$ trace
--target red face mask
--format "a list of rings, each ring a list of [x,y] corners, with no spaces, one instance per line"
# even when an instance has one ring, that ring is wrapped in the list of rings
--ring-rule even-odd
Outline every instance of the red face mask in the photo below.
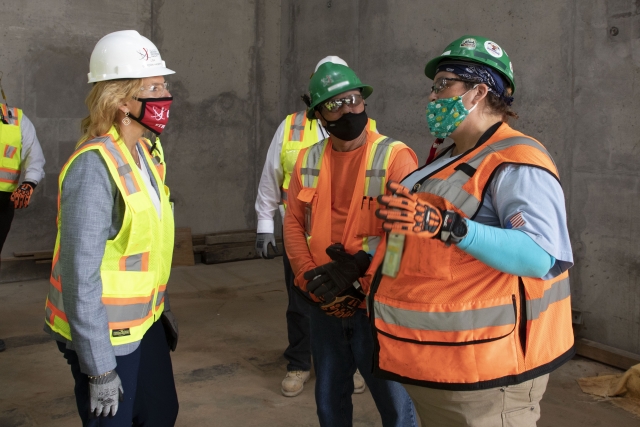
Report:
[[[138,98],[136,99],[142,103],[141,113],[140,117],[129,116],[134,120],[157,135],[160,135],[164,130],[169,118],[169,112],[173,97],[165,97],[163,98]]]

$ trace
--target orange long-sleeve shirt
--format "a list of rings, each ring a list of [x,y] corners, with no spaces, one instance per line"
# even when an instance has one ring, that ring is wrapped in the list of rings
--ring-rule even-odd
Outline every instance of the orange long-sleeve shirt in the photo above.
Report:
[[[355,195],[355,186],[363,157],[366,153],[366,144],[356,149],[348,152],[331,151],[331,170],[331,230],[322,230],[330,235],[332,243],[343,243],[342,238],[351,202],[354,196],[361,198],[363,194]],[[303,155],[299,155],[295,170],[292,175],[289,189],[288,204],[284,222],[284,235],[287,254],[296,278],[295,282],[301,289],[306,290],[306,281],[302,277],[305,272],[317,267],[311,255],[305,236],[305,203],[297,199],[302,186],[299,171]],[[388,180],[400,181],[411,172],[417,168],[417,158],[414,152],[408,146],[393,153],[389,159],[388,174]],[[372,142],[381,137],[377,133],[367,131],[367,142]],[[375,215],[375,211],[371,211],[371,215]]]

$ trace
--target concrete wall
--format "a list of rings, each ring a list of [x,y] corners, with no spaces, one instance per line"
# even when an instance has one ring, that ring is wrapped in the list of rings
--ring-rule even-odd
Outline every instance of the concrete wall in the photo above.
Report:
[[[144,33],[150,30],[150,2],[142,0],[124,2],[116,0],[51,0],[46,2],[31,0],[17,2],[1,0],[0,5],[0,37],[2,44],[0,51],[0,69],[3,73],[2,83],[9,105],[20,107],[34,124],[47,162],[45,166],[46,177],[35,190],[30,207],[16,211],[12,227],[2,253],[3,257],[12,256],[12,252],[44,250],[52,250],[55,241],[57,200],[57,178],[61,167],[71,153],[80,135],[80,120],[87,115],[84,100],[90,88],[87,79],[89,59],[95,43],[108,32],[132,28]]]
[[[640,208],[639,135],[640,87],[640,0],[547,0],[532,2],[501,0],[411,2],[396,0],[337,0],[329,1],[255,0],[251,2],[187,0],[183,1],[141,0],[131,2],[66,0],[9,2],[0,0],[0,34],[4,41],[0,59],[4,87],[11,104],[22,107],[35,124],[47,158],[47,178],[36,190],[31,208],[18,212],[4,252],[51,249],[55,236],[56,175],[78,137],[79,119],[85,115],[83,100],[89,88],[86,82],[89,55],[96,41],[110,31],[133,28],[150,37],[157,44],[169,67],[178,71],[170,80],[175,101],[171,120],[163,137],[168,163],[168,180],[176,205],[177,225],[190,226],[195,234],[255,227],[253,204],[260,173],[273,132],[286,114],[304,108],[298,96],[306,91],[309,77],[318,59],[330,54],[342,56],[375,91],[367,103],[369,114],[378,120],[382,132],[408,143],[424,160],[433,137],[429,136],[424,114],[431,82],[422,75],[425,63],[461,34],[479,34],[497,41],[509,54],[514,64],[517,85],[515,109],[522,115],[513,125],[543,142],[553,154],[561,172],[576,263],[572,271],[573,305],[584,314],[583,336],[640,354],[640,227],[635,219]]]

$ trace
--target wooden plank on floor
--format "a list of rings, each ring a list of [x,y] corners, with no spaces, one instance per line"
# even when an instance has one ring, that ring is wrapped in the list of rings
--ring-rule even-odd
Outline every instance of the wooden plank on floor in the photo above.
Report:
[[[15,252],[13,253],[14,257],[18,258],[22,258],[45,259],[52,259],[53,257],[53,253],[52,249],[47,251],[43,251],[23,252]]]
[[[205,264],[213,264],[236,261],[252,259],[256,258],[254,242],[234,243],[210,245],[206,246],[206,248],[202,253],[202,262]],[[277,241],[279,249],[282,248],[282,241]]]
[[[576,340],[576,350],[578,355],[609,365],[614,366],[626,370],[635,365],[640,363],[640,355],[622,350],[582,338]]]
[[[175,229],[174,250],[172,262],[172,267],[179,266],[191,266],[195,265],[191,231],[190,227],[181,227]]]
[[[221,233],[209,235],[205,236],[205,245],[212,245],[232,243],[242,243],[255,242],[256,236],[255,231],[239,231],[235,232]]]

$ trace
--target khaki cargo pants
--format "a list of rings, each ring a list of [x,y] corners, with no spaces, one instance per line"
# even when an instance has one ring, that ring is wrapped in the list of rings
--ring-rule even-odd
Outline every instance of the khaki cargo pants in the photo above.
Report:
[[[546,389],[549,378],[548,374],[517,385],[477,391],[455,391],[439,390],[404,384],[414,404],[421,421],[421,427],[535,427],[537,421],[540,417],[540,407],[539,403]]]

